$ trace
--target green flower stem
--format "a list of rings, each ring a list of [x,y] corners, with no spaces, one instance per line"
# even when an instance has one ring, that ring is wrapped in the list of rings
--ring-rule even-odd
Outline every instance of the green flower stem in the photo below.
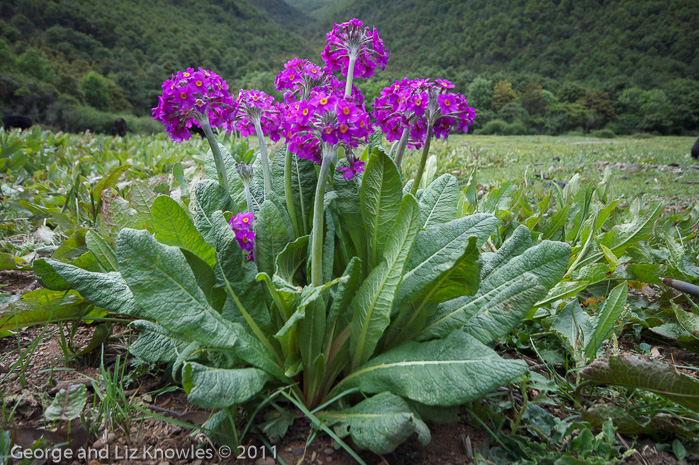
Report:
[[[321,286],[323,283],[322,262],[324,218],[324,197],[327,180],[332,164],[336,155],[336,151],[330,148],[324,147],[323,152],[323,157],[315,194],[312,231],[311,282],[312,286]]]
[[[258,139],[261,157],[263,173],[264,183],[264,188],[265,200],[267,197],[268,193],[272,191],[271,175],[267,150],[265,141],[261,126],[259,121],[255,119],[254,123]]]
[[[420,163],[417,175],[411,190],[411,194],[415,196],[417,192],[425,167],[429,151],[433,130],[432,124],[429,124],[428,126],[426,138]]]
[[[398,145],[397,151],[394,160],[398,168],[400,168],[406,147],[409,139],[410,133],[410,127],[406,127],[404,130]]]
[[[248,181],[243,181],[244,186],[244,190],[246,197],[247,209],[248,207],[248,212],[254,212],[254,210],[252,198]]]
[[[357,58],[357,53],[350,53],[349,56],[348,72],[347,77],[344,97],[347,98],[351,95],[353,78],[354,72],[355,63]]]
[[[211,147],[217,172],[219,184],[225,188],[226,192],[230,192],[229,187],[225,165],[218,143],[216,140],[208,120],[208,115],[201,114],[198,119],[201,127],[205,134],[207,140]]]
[[[292,160],[293,154],[287,149],[286,151],[285,168],[284,172],[285,176],[285,181],[284,185],[287,208],[288,212],[294,231],[296,237],[301,236],[297,220],[294,202],[293,199],[292,180]]]

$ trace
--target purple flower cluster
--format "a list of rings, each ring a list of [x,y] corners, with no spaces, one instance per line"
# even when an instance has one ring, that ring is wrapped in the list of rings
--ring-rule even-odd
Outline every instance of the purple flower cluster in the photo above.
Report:
[[[387,141],[395,141],[400,139],[405,128],[410,128],[410,138],[408,143],[410,148],[420,148],[424,143],[428,125],[432,125],[435,136],[447,138],[451,127],[456,125],[456,130],[466,132],[472,123],[475,116],[475,110],[469,106],[463,94],[449,91],[454,87],[452,83],[446,80],[437,79],[434,83],[427,79],[410,80],[403,79],[382,90],[380,96],[375,100],[373,115],[380,127],[387,135]]]
[[[341,24],[335,24],[332,30],[326,35],[326,46],[321,55],[325,63],[325,71],[329,74],[336,70],[340,70],[347,77],[350,59],[350,55],[356,57],[354,72],[354,77],[368,78],[372,76],[377,66],[384,71],[388,58],[388,50],[384,48],[383,42],[379,36],[375,27],[372,32],[368,27],[362,29],[363,23],[356,18]]]
[[[279,92],[289,91],[285,93],[285,102],[293,101],[298,94],[305,99],[313,88],[321,87],[327,84],[330,77],[323,68],[305,59],[293,58],[284,65],[284,69],[275,79],[275,87]]]
[[[236,128],[245,137],[255,134],[255,124],[259,121],[263,134],[268,135],[273,142],[279,141],[281,137],[280,131],[281,127],[280,110],[280,104],[274,101],[274,98],[261,91],[254,90],[246,91],[241,89],[236,103],[238,106],[238,111],[235,116]]]
[[[253,261],[254,259],[253,254],[255,235],[253,227],[254,219],[254,215],[253,211],[248,213],[239,213],[232,218],[229,223],[241,248],[246,254],[248,261]]]
[[[289,143],[289,150],[300,157],[312,160],[319,165],[322,161],[321,151],[323,143],[329,146],[342,145],[349,149],[357,147],[360,142],[366,142],[369,134],[373,132],[369,115],[365,110],[364,106],[351,98],[345,99],[341,91],[328,87],[312,89],[308,99],[290,103],[285,114],[287,123],[287,136]],[[360,171],[362,162],[358,161],[351,165],[356,168],[353,172]]]
[[[190,138],[191,134],[189,130],[193,125],[200,127],[199,119],[208,115],[210,127],[223,127],[230,131],[229,122],[232,114],[236,113],[236,102],[228,91],[228,86],[225,80],[216,74],[200,67],[198,71],[190,68],[183,72],[180,71],[162,84],[163,93],[159,98],[158,106],[152,109],[153,118],[162,122],[173,140],[181,142]]]

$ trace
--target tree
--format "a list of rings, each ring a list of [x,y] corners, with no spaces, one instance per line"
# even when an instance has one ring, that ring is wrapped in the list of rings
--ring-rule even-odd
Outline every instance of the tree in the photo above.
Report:
[[[34,77],[39,80],[49,83],[53,83],[56,76],[56,73],[48,60],[40,51],[35,48],[28,48],[17,60],[17,68],[22,73]]]
[[[498,111],[505,105],[511,102],[517,98],[517,94],[513,88],[511,83],[507,81],[500,81],[496,83],[493,89],[492,106],[494,110]]]
[[[80,88],[84,95],[88,105],[101,110],[107,110],[109,103],[109,89],[106,79],[98,73],[94,71],[90,71],[87,75],[84,76],[80,82]]]
[[[468,87],[468,94],[467,98],[470,106],[479,110],[487,110],[491,108],[493,95],[493,85],[492,81],[477,76]]]
[[[545,113],[547,105],[542,86],[531,82],[525,87],[523,94],[520,97],[521,106],[530,114],[535,115],[542,115]]]

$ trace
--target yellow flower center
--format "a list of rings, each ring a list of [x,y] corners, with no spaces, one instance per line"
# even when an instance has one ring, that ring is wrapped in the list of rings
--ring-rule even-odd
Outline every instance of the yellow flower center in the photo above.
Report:
[[[302,112],[302,113],[305,117],[308,113],[309,111],[306,107]]]
[[[345,115],[349,115],[350,111],[349,107],[344,107],[343,110],[343,114]]]
[[[183,74],[184,77],[189,77],[190,75],[190,73],[186,72],[184,73]]]
[[[331,134],[332,132],[332,128],[329,127],[325,129],[325,133],[327,134]]]
[[[313,69],[310,71],[314,74],[317,73],[317,69]]]
[[[327,98],[323,98],[321,99],[320,100],[320,104],[323,105],[327,104],[328,100]]]
[[[258,96],[253,96],[253,100],[256,101],[258,100]]]
[[[180,95],[181,99],[183,99],[183,100],[187,98],[187,94],[184,92],[183,91]]]
[[[292,81],[295,77],[295,75],[291,74],[289,77],[289,81]]]
[[[245,217],[247,218],[243,218],[243,222],[246,223],[250,222],[249,221],[249,218]]]
[[[421,99],[416,99],[415,104],[419,106],[421,105]]]
[[[360,128],[363,128],[364,124],[364,123],[363,119],[361,122],[360,120]]]
[[[346,133],[348,130],[349,129],[347,125],[346,124],[342,124],[340,127],[340,131],[343,133]]]
[[[204,105],[204,101],[200,99],[197,99],[196,104],[198,107],[202,107]]]
[[[444,101],[445,106],[448,106],[446,107],[450,106],[450,102],[448,99]]]
[[[198,80],[195,83],[197,87],[201,87],[203,85],[202,81]]]
[[[243,243],[247,243],[248,242],[248,238],[247,237],[243,237],[242,239]]]

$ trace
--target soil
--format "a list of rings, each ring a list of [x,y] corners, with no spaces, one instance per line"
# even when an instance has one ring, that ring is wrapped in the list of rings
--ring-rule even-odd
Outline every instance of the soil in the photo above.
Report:
[[[249,434],[245,443],[246,458],[238,460],[213,444],[207,437],[193,429],[151,417],[147,418],[138,410],[131,410],[131,421],[120,421],[95,423],[96,413],[103,404],[93,388],[104,392],[105,384],[99,371],[100,351],[74,358],[68,366],[61,345],[60,332],[70,330],[65,326],[50,325],[45,328],[37,327],[28,328],[13,336],[0,338],[0,399],[7,409],[16,405],[12,425],[3,425],[0,415],[0,429],[11,431],[13,443],[28,447],[42,436],[50,444],[65,444],[63,459],[44,463],[86,464],[95,465],[114,463],[125,465],[232,464],[271,465],[275,463],[322,465],[326,464],[351,465],[357,463],[345,450],[334,448],[332,439],[324,434],[315,435],[311,424],[300,414],[283,439],[275,445],[279,461],[262,456],[264,447],[254,435]],[[370,465],[409,464],[459,465],[473,462],[467,454],[467,443],[487,456],[491,435],[481,427],[470,422],[467,414],[462,412],[456,424],[443,425],[428,423],[432,434],[432,442],[423,448],[414,436],[391,454],[380,456],[357,450],[357,454]],[[130,402],[163,417],[185,423],[203,425],[211,414],[188,403],[184,390],[172,386],[165,373],[153,368],[125,386],[125,395]],[[88,399],[82,414],[85,421],[73,420],[68,431],[66,422],[50,422],[44,419],[44,412],[57,392],[77,383],[88,387]],[[105,367],[113,371],[118,356],[121,360],[127,357],[128,342],[135,334],[126,323],[114,325],[112,334],[104,347],[103,358]],[[638,452],[626,462],[641,465],[659,464],[666,465],[678,463],[670,453],[658,451],[652,441],[634,442],[628,441]],[[5,293],[20,294],[39,287],[30,272],[5,271],[0,274]],[[675,363],[699,365],[699,357],[680,348],[664,347],[659,356]],[[95,326],[81,323],[74,335],[72,345],[76,351],[87,346],[92,338]],[[19,346],[24,352],[35,344],[33,355],[21,363],[26,364],[24,380],[17,375],[18,370],[7,371],[19,361]],[[173,450],[190,451],[200,458],[178,459],[167,456]],[[72,450],[72,460],[67,459],[67,449]],[[80,455],[86,451],[93,455],[86,458]],[[550,413],[563,414],[557,408]]]

